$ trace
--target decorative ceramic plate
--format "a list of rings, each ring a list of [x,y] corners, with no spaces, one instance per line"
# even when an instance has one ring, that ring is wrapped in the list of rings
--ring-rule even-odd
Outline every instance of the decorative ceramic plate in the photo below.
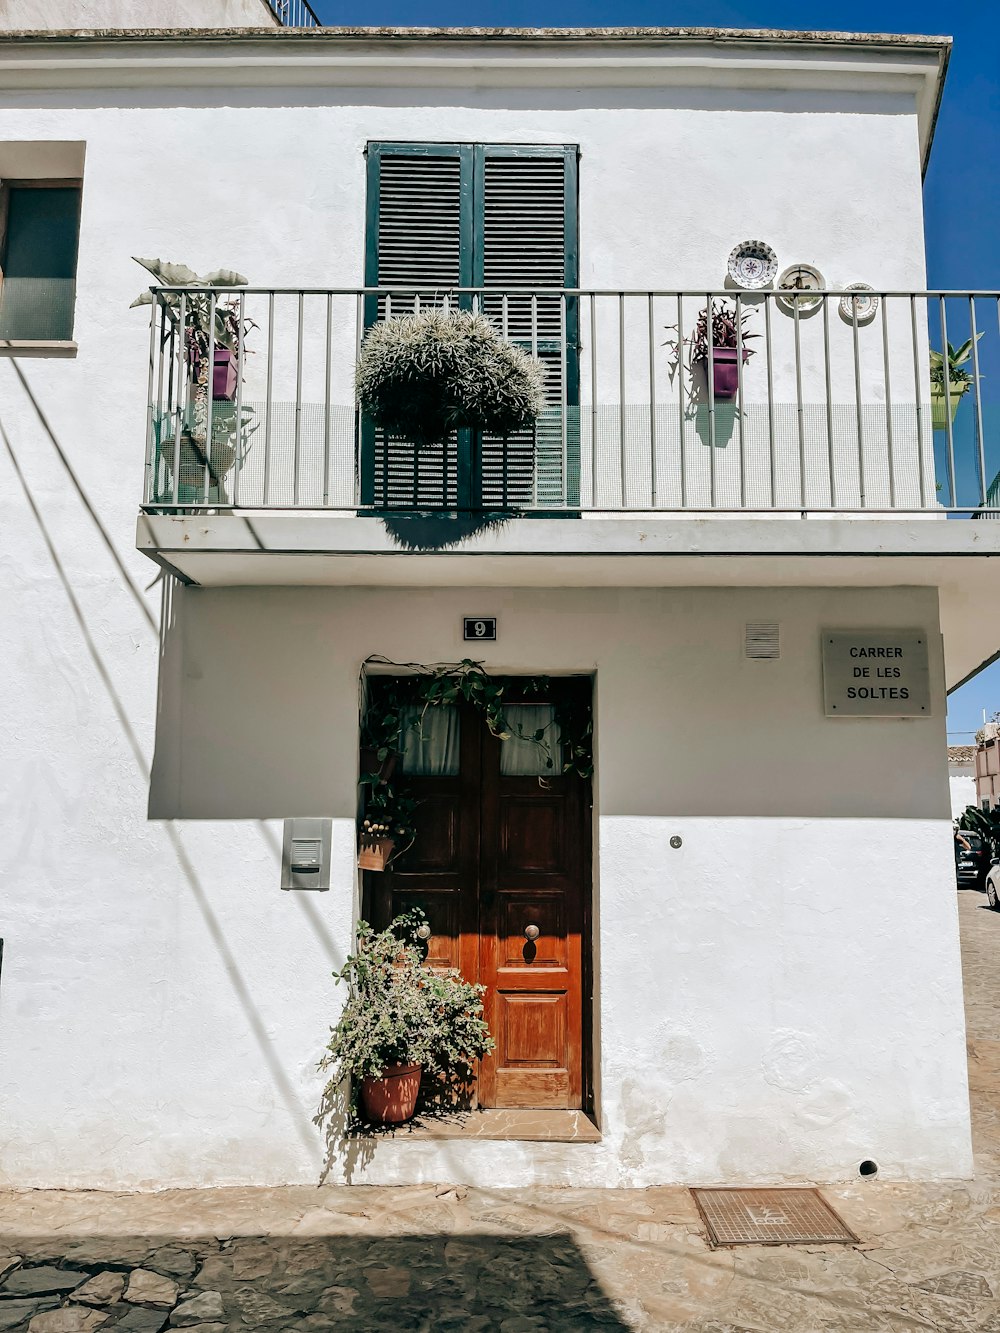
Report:
[[[826,286],[825,280],[817,268],[804,262],[791,265],[781,274],[777,285],[779,298],[788,309],[797,309],[801,312],[813,310],[821,304],[823,297],[811,294],[824,290]]]
[[[749,290],[757,290],[771,285],[777,272],[777,257],[772,248],[761,240],[749,240],[741,243],[734,248],[728,259],[728,273],[733,282],[741,288]]]
[[[845,320],[852,322],[855,318],[859,324],[866,323],[873,319],[877,312],[879,305],[879,299],[869,284],[860,282],[847,285],[846,292],[857,292],[862,294],[854,297],[843,295],[839,304],[840,313]]]

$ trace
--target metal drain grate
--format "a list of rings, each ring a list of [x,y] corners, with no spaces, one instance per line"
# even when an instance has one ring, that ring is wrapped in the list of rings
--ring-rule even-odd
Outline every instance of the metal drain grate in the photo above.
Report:
[[[709,1188],[691,1190],[694,1199],[708,1230],[712,1246],[801,1244],[808,1243],[855,1243],[859,1240],[814,1188],[760,1189]]]

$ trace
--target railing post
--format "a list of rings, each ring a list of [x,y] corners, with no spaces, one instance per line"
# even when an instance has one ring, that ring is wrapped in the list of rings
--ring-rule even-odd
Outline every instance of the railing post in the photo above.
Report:
[[[183,416],[187,409],[187,401],[189,385],[189,361],[187,353],[187,291],[181,291],[178,318],[177,356],[178,360],[175,405],[176,414],[173,458],[172,503],[176,507],[179,502],[182,425]]]
[[[881,301],[881,326],[883,350],[883,362],[885,397],[885,409],[890,506],[894,510],[896,506],[896,497],[891,382],[889,342],[887,311],[889,297],[883,295]]]
[[[244,463],[243,448],[243,380],[245,364],[244,330],[245,318],[245,295],[241,291],[238,298],[237,360],[237,386],[235,431],[236,447],[234,461],[232,505],[238,508],[241,476]]]
[[[154,395],[157,335],[158,327],[158,297],[154,294],[151,302],[150,313],[150,333],[148,379],[148,395],[144,482],[143,492],[145,504],[150,503],[154,495],[153,474],[155,455],[155,435],[158,425]],[[162,339],[160,349],[160,385],[162,389]]]
[[[975,298],[971,294],[969,298],[970,334],[972,345],[975,414],[977,441],[977,459],[980,478],[980,503],[985,506],[987,498],[987,486],[981,394],[981,382],[978,347],[978,335],[975,311]]]
[[[955,463],[953,429],[950,407],[951,387],[948,350],[949,345],[948,338],[945,298],[942,294],[939,298],[940,329],[942,345],[944,412],[951,507],[957,507],[958,502]]]

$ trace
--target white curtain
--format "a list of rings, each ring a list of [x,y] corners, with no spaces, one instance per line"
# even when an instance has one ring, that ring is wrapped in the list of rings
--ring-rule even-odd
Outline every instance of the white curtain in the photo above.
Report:
[[[402,772],[407,775],[416,776],[448,777],[458,775],[460,766],[460,717],[457,709],[446,704],[426,708],[415,706],[401,708]]]
[[[512,734],[510,739],[501,743],[501,776],[558,776],[562,770],[562,749],[554,706],[545,704],[505,705],[504,710]],[[529,739],[543,731],[542,744]],[[552,766],[548,768],[546,760],[552,759]]]

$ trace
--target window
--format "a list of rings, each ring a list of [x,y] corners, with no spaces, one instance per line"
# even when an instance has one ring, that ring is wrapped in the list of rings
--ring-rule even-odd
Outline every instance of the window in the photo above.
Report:
[[[71,342],[73,331],[81,188],[78,180],[3,181],[0,196],[0,339],[7,341]]]
[[[496,297],[484,296],[483,307],[511,339],[540,357],[546,367],[547,408],[535,428],[502,440],[462,431],[441,446],[413,449],[368,427],[362,431],[362,503],[386,507],[472,509],[522,506],[565,508],[579,503],[579,398],[577,300],[556,295],[502,297],[503,290],[533,288],[549,293],[577,286],[577,147],[571,146],[376,143],[368,146],[366,285],[419,291],[421,305],[437,304],[455,288],[498,288]],[[365,314],[369,325],[385,315],[386,298],[370,298]],[[400,294],[390,302],[393,315],[413,310],[414,299]],[[471,298],[454,297],[462,305],[471,305]]]

